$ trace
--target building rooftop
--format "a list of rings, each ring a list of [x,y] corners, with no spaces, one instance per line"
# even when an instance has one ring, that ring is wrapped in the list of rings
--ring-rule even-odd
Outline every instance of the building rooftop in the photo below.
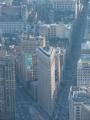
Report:
[[[65,24],[62,22],[58,23],[57,25],[57,23],[51,24],[40,24],[40,27],[48,27],[46,28],[55,27],[62,26],[66,28],[67,29],[71,29],[72,24]]]
[[[22,11],[22,6],[7,6],[3,4],[3,5],[0,6],[0,22],[14,21],[22,21],[23,20],[22,15],[23,9]]]
[[[56,54],[60,54],[61,55],[65,54],[66,50],[66,49],[58,47],[56,49]]]
[[[10,63],[11,64],[15,62],[15,56],[11,53],[5,50],[5,49],[1,49],[3,50],[0,50],[0,64]]]
[[[81,49],[90,49],[90,41],[88,41],[81,44]]]
[[[44,54],[49,57],[51,56],[54,49],[53,47],[47,47],[41,48],[40,46],[39,50]]]
[[[72,98],[74,100],[72,101],[79,102],[88,103],[89,100],[90,102],[90,88],[88,87],[80,87],[82,86],[78,87],[77,86],[75,87],[71,87],[70,90],[69,98]]]
[[[78,59],[77,67],[83,67],[90,66],[90,55],[86,54],[82,54],[79,60]]]
[[[67,5],[71,3],[74,3],[76,1],[74,0],[56,0],[52,1],[55,3],[59,3]]]
[[[38,40],[36,41],[40,40],[44,40],[46,38],[44,37],[40,35],[41,36],[36,36],[25,34],[24,34],[20,37],[22,37],[22,41],[25,40],[31,40],[29,41],[34,40],[32,41],[36,40],[34,41]]]

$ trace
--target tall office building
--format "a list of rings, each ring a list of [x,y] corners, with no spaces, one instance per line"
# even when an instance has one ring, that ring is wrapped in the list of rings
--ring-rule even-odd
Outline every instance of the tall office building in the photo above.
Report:
[[[0,50],[0,120],[15,120],[15,60],[13,56],[8,54],[6,54],[8,53],[2,50]]]
[[[75,5],[76,1],[70,0],[52,0],[52,2],[54,5],[55,9],[59,9],[63,8],[65,10],[69,10],[67,9],[71,10],[69,9],[74,10],[75,10]]]
[[[53,105],[54,105],[55,91],[55,49],[51,47],[49,48],[41,48],[37,49],[37,62],[38,78],[38,102],[41,107],[50,115],[52,115]]]
[[[55,82],[56,90],[55,94],[57,94],[57,90],[59,86],[62,74],[64,63],[65,65],[65,60],[66,50],[58,47],[55,49]],[[30,88],[31,94],[35,101],[36,100],[37,102],[38,98],[38,90],[39,82],[38,84],[39,77],[37,81],[31,81],[30,87],[31,89]],[[37,68],[37,72],[38,74],[38,70]]]
[[[26,75],[27,80],[31,80],[29,79],[30,78],[30,72],[28,72],[32,70],[32,75],[33,73],[31,81],[32,80],[37,80],[37,62],[36,49],[40,47],[45,47],[46,43],[45,45],[45,38],[40,36],[32,36],[25,34],[24,33],[21,37],[21,41],[20,45],[21,47],[21,51],[22,51],[25,58],[26,70],[27,76]],[[28,75],[29,77],[28,79]]]
[[[87,55],[81,55],[81,57],[77,64],[77,86],[90,86],[90,55],[86,54]]]
[[[9,6],[5,5],[1,5],[0,8],[0,32],[5,33],[10,33],[8,34],[15,33],[20,33],[24,31],[25,31],[25,29],[28,24],[27,25],[28,13],[28,9],[26,5],[13,5]],[[6,1],[9,2],[9,0]]]
[[[78,15],[80,11],[81,5],[80,5],[80,0],[53,0],[53,6],[55,11],[56,11],[56,13],[58,12],[60,15],[62,19],[66,21],[66,18],[67,20],[74,20],[75,18],[77,18]],[[58,11],[59,11],[59,12]],[[61,12],[60,12],[61,11]],[[57,14],[56,14],[57,15]]]
[[[21,46],[22,51],[24,51],[24,52],[33,54],[36,53],[36,48],[41,47],[45,47],[45,37],[39,36],[34,36],[26,34],[22,34],[20,38],[21,40],[20,46]]]
[[[72,24],[65,24],[62,22],[58,23],[60,24],[43,24],[39,25],[39,34],[46,37],[46,41],[48,45],[49,40],[56,39],[57,38],[61,39],[65,39],[70,40],[71,32],[71,28],[72,30],[71,25]]]
[[[86,87],[77,87],[75,86],[74,88],[74,86],[70,88],[69,99],[69,120],[90,120],[90,88]]]

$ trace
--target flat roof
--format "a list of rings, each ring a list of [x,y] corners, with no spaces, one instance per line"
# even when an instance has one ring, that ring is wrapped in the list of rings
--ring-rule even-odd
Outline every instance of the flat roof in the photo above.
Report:
[[[82,54],[79,60],[78,59],[77,67],[79,67],[90,66],[90,55],[86,54]]]
[[[70,96],[73,100],[73,101],[77,102],[81,102],[86,103],[89,101],[90,101],[90,88],[88,87],[80,87],[82,86],[78,87],[77,86],[75,87],[71,87],[70,90]],[[74,89],[73,90],[73,88],[74,88]]]
[[[90,49],[90,41],[88,41],[81,44],[81,49]]]

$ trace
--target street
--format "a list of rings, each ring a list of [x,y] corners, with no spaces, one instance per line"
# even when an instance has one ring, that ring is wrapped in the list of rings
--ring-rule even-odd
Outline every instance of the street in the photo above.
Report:
[[[69,51],[68,51],[64,69],[63,70],[63,74],[60,86],[59,87],[58,94],[56,98],[56,101],[54,110],[53,115],[51,119],[52,120],[69,120],[69,113],[68,102],[68,98],[70,87],[70,86],[75,85],[76,85],[76,80],[77,82],[76,75],[76,70],[77,62],[80,56],[81,42],[83,41],[85,29],[86,20],[87,12],[88,5],[88,1],[87,1],[84,7],[83,8],[83,9],[75,23],[73,27],[71,38],[71,45]]]

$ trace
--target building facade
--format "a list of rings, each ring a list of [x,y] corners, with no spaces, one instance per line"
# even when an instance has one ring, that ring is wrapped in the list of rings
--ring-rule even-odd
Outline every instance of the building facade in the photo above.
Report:
[[[0,51],[0,120],[15,120],[15,88],[16,84],[14,83],[16,83],[15,76],[15,59],[11,56],[6,53],[3,53],[3,51]]]
[[[77,64],[77,86],[90,86],[90,55],[82,55],[80,59]]]
[[[44,24],[39,26],[39,34],[46,37],[47,42],[48,44],[49,40],[58,38],[61,39],[68,39],[69,40],[70,39],[71,31],[71,25],[70,24],[66,25],[65,24],[61,22],[62,23],[56,24]]]
[[[54,104],[55,94],[55,49],[53,48],[46,49],[40,48],[38,49],[37,50],[37,63],[38,79],[38,102],[41,107],[50,115],[52,115],[53,108]]]
[[[2,4],[0,7],[0,32],[5,33],[9,33],[10,34],[15,33],[19,33],[25,31],[27,23],[26,24],[28,17],[28,10],[26,5],[17,5],[19,6],[15,5],[17,6],[13,5],[11,5],[7,6],[9,5],[4,5]],[[11,4],[9,3],[13,0],[6,0],[7,2],[7,4]]]
[[[74,86],[70,88],[69,99],[69,120],[89,120],[90,118],[90,88],[86,87],[78,87]]]
[[[16,33],[20,33],[24,31],[25,27],[25,23],[22,21],[9,21],[3,22],[4,21],[0,22],[0,30],[1,34],[4,33],[2,34],[9,33],[11,34]]]
[[[30,80],[37,80],[37,62],[36,49],[40,47],[45,47],[46,43],[45,42],[45,38],[40,36],[32,36],[25,34],[21,37],[21,43],[20,44],[21,50],[23,53],[23,55],[25,59],[24,59],[26,66],[27,66],[28,62],[29,63],[29,67],[31,69],[26,69],[27,73],[26,71],[27,75],[27,79],[28,81],[28,76],[31,76],[29,74],[29,70],[32,71],[32,79]],[[28,67],[25,67],[27,68],[28,68]]]
[[[82,43],[81,46],[81,54],[88,54],[89,56],[90,52],[90,41],[86,41]]]
[[[88,4],[87,16],[86,29],[85,34],[85,38],[86,40],[90,40],[90,1]]]

